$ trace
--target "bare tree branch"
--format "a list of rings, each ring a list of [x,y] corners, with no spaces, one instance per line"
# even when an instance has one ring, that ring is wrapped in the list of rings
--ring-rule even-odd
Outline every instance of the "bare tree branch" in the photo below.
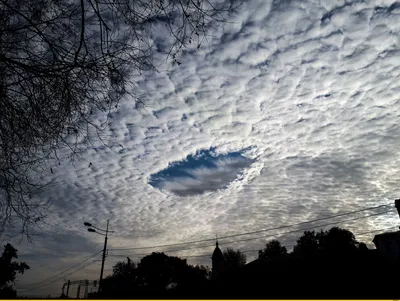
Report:
[[[52,181],[38,180],[41,175],[50,179],[54,165],[60,162],[58,151],[67,149],[72,163],[93,143],[90,133],[94,132],[102,142],[101,135],[108,123],[108,119],[101,124],[94,123],[93,116],[97,113],[108,114],[117,108],[121,98],[129,94],[139,103],[144,104],[135,93],[132,75],[149,70],[157,71],[153,57],[156,52],[179,63],[178,57],[186,47],[199,47],[211,27],[226,24],[226,14],[237,8],[236,0],[216,1],[200,0],[88,0],[88,6],[84,1],[46,0],[0,0],[0,112],[0,235],[14,232],[19,226],[22,234],[30,238],[30,229],[44,220],[50,204],[39,199],[39,193]],[[154,38],[161,25],[164,29],[162,46],[156,45]]]

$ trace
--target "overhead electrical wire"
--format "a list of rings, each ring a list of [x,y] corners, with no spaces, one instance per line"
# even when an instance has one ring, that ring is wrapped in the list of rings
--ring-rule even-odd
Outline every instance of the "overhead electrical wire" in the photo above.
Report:
[[[398,228],[399,227],[390,227],[388,228],[387,228],[375,230],[359,233],[354,233],[355,236],[359,236],[376,232],[386,231]],[[182,255],[183,258],[202,257],[206,257],[211,255],[209,254],[203,254],[201,255],[192,255],[184,256]],[[258,249],[254,249],[252,250],[245,250],[241,251],[242,253],[257,252],[260,250]],[[295,245],[291,244],[293,245],[283,245],[283,247],[288,248],[294,247]]]
[[[286,232],[276,234],[278,235],[259,236],[259,237],[236,240],[235,243],[237,242],[241,242],[253,240],[261,238],[272,237],[279,235],[293,233],[301,231],[310,230],[312,230],[318,227],[324,227],[328,226],[357,220],[374,216],[385,214],[389,212],[393,212],[394,210],[392,209],[390,210],[378,213],[372,214],[366,216],[358,217],[341,221],[328,223],[324,224],[301,229],[288,231]],[[221,245],[225,244],[229,244],[231,242],[224,242],[219,244],[221,244]]]
[[[21,289],[25,291],[25,292],[30,291],[36,290],[40,288],[51,284],[63,279],[66,275],[67,276],[71,275],[87,267],[92,265],[97,262],[98,262],[98,259],[94,259],[94,260],[72,272],[62,275],[62,277],[41,285],[32,289]],[[372,233],[386,231],[398,228],[396,227],[388,227],[390,228],[386,228],[369,231],[364,232],[360,233],[354,233],[354,235],[358,235],[359,236]],[[207,257],[211,255],[209,254],[203,254],[199,255],[193,255],[183,256],[181,257],[185,258]],[[251,250],[246,250],[240,251],[243,253],[257,252],[260,250],[258,249],[253,249]],[[284,245],[283,247],[289,248],[294,247],[294,245]],[[126,254],[122,255],[109,255],[112,256],[122,256],[133,255],[131,254]],[[132,254],[135,255],[150,255],[148,254]],[[183,251],[181,250],[174,250],[177,251]],[[209,246],[213,246],[215,245],[211,245]],[[97,258],[101,258],[101,255],[100,257]]]
[[[93,261],[83,266],[77,270],[66,274],[62,277],[41,285],[36,287],[25,289],[21,289],[24,293],[37,290],[43,287],[47,286],[51,284],[55,284],[60,281],[62,281],[65,276],[69,276],[75,273],[96,263],[96,261]]]
[[[85,259],[74,265],[50,277],[44,279],[40,281],[35,283],[29,284],[26,286],[31,286],[41,284],[41,283],[46,281],[50,279],[58,276],[59,275],[63,274],[68,271],[78,266],[87,261],[96,256],[102,252],[104,251],[102,250],[98,252]]]
[[[82,266],[77,269],[66,274],[61,275],[61,277],[56,279],[49,282],[45,282],[38,286],[32,288],[20,289],[23,290],[25,292],[33,291],[43,287],[57,282],[64,279],[64,277],[69,276],[87,267],[92,265],[97,262],[98,262],[97,258],[93,260],[85,265]]]
[[[391,203],[386,205],[381,205],[362,209],[344,213],[333,215],[326,217],[316,219],[282,226],[254,231],[235,234],[218,237],[219,240],[234,237],[253,234],[283,229],[301,225],[311,223],[343,216],[345,216],[357,213],[380,208],[384,208],[392,205]],[[186,242],[170,244],[159,245],[143,247],[121,248],[117,248],[109,249],[110,251],[114,251],[119,250],[117,251],[132,250],[138,250],[151,249],[167,247],[172,246],[177,246],[190,244],[209,241],[214,241],[216,238],[209,239],[195,240]]]
[[[380,208],[384,208],[393,205],[391,204],[365,208],[344,213],[338,214],[316,219],[277,227],[229,235],[218,237],[219,240],[235,237],[271,231],[284,229],[325,220],[357,213]],[[44,279],[38,282],[26,285],[29,287],[36,285],[41,284],[33,289],[21,289],[25,291],[35,290],[39,288],[50,284],[60,280],[65,277],[74,273],[95,263],[98,260],[94,260],[88,264],[81,267],[76,270],[66,274],[65,273],[93,258],[102,252],[102,250],[72,266],[50,277]],[[226,242],[219,243],[220,245],[224,245],[270,237],[274,237],[296,232],[305,231],[319,227],[325,227],[331,225],[338,224],[384,214],[393,211],[393,207],[392,209],[377,213],[345,220],[315,226],[306,228],[293,230],[275,234],[274,235],[260,236],[249,238]],[[174,246],[179,246],[203,242],[212,241],[216,240],[211,238],[178,243],[168,244],[144,247],[122,248],[109,249],[109,251],[139,250],[160,248]],[[214,246],[214,244],[211,245],[197,246],[187,248],[164,251],[167,252],[175,252],[187,250],[204,248]],[[56,279],[49,282],[47,281],[62,274],[61,278]],[[145,256],[150,254],[129,254],[135,256]],[[185,257],[201,257],[207,255],[193,255]],[[362,233],[365,234],[378,231],[379,230],[375,230]],[[127,256],[125,255],[115,255],[111,254],[108,256]],[[254,250],[247,250],[246,252],[250,252]]]
[[[324,227],[337,224],[344,223],[374,216],[382,215],[395,210],[391,209],[383,212],[376,213],[368,215],[340,221],[332,222],[305,228],[293,230],[275,234],[270,235],[266,235],[243,239],[233,241],[223,242],[219,242],[219,245],[223,245],[232,244],[239,242],[254,240],[265,238],[274,237],[292,233],[310,230],[320,227]],[[197,246],[179,249],[171,250],[167,250],[163,252],[169,253],[187,250],[194,249],[199,249],[203,248],[212,247],[216,244],[211,244],[209,245]],[[143,256],[150,255],[147,253],[140,254],[129,254],[135,256]],[[111,254],[108,256],[117,257],[121,257],[126,255]],[[121,249],[110,249],[109,251],[115,250],[116,251]]]

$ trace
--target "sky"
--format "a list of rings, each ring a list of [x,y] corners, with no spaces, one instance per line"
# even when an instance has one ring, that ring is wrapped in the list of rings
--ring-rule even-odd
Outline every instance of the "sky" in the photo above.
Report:
[[[221,248],[232,247],[246,252],[248,262],[255,259],[258,251],[272,238],[277,238],[290,249],[304,228],[329,229],[324,224],[335,222],[356,234],[356,238],[372,248],[373,231],[399,226],[398,214],[394,211],[374,210],[275,231],[267,231],[227,238],[222,237],[303,222],[393,202],[400,194],[400,125],[398,121],[400,112],[400,3],[393,1],[280,1],[250,0],[244,2],[238,11],[230,15],[225,26],[213,29],[198,51],[186,50],[180,58],[181,65],[166,63],[158,67],[158,72],[146,73],[136,79],[137,91],[143,104],[139,105],[130,97],[124,98],[118,110],[109,115],[109,126],[104,135],[107,144],[88,148],[81,159],[71,163],[66,160],[54,170],[56,181],[37,197],[53,199],[51,212],[32,243],[11,241],[18,250],[19,259],[26,261],[32,268],[22,276],[18,276],[16,286],[22,294],[59,296],[64,280],[99,279],[100,261],[87,260],[88,266],[50,279],[52,284],[28,286],[58,273],[103,250],[103,237],[87,231],[83,225],[86,220],[103,229],[109,219],[112,233],[108,241],[108,254],[105,265],[105,275],[110,274],[113,265],[127,256],[136,261],[153,251],[164,251],[168,254],[187,258],[190,264],[211,265],[211,256],[217,236]],[[156,248],[145,247],[184,243],[198,240],[208,240],[203,242]],[[353,219],[374,213],[383,213],[370,217]],[[169,39],[165,34],[154,39]],[[97,121],[102,122],[105,117],[99,115]]]

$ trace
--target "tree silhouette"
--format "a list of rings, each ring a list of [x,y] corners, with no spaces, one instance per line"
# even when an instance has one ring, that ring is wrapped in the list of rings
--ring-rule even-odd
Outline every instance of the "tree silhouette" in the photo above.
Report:
[[[369,250],[366,244],[364,243],[359,243],[358,248],[360,252],[364,252],[364,253],[368,251]]]
[[[134,296],[135,293],[138,293],[137,276],[137,269],[135,263],[121,261],[116,263],[113,267],[113,274],[107,277],[103,280],[102,287],[101,297],[112,298],[128,298]]]
[[[328,231],[322,231],[317,234],[317,236],[319,243],[319,247],[321,251],[326,253],[331,254],[343,255],[355,252],[358,247],[358,243],[354,235],[351,231],[337,227],[333,227]]]
[[[303,235],[297,240],[296,244],[293,249],[293,254],[306,257],[307,256],[315,256],[319,249],[319,241],[315,231],[305,231]]]
[[[210,267],[196,265],[198,266],[187,265],[186,260],[176,257],[169,256],[163,253],[153,253],[150,255],[146,256],[137,264],[130,261],[126,262],[117,262],[113,267],[113,274],[106,277],[103,281],[101,293],[90,294],[95,298],[133,298],[153,296],[159,297],[165,296],[190,296],[204,294],[207,286],[207,281],[210,274]]]
[[[334,254],[338,255],[343,254],[348,254],[357,250],[359,246],[359,244],[356,240],[353,233],[351,231],[337,227],[332,227],[330,230],[317,232],[313,231],[305,231],[303,235],[297,240],[296,244],[293,249],[293,254],[305,257],[310,256],[314,256],[318,253],[330,254]]]
[[[226,13],[238,7],[228,1],[217,1],[211,4],[208,0],[187,1],[183,0],[116,1],[112,0],[65,1],[39,0],[0,0],[0,148],[0,232],[20,220],[23,231],[45,218],[47,206],[33,196],[46,182],[39,181],[38,173],[53,173],[53,165],[59,163],[57,152],[61,149],[68,150],[71,160],[77,157],[96,139],[102,139],[100,134],[109,121],[98,123],[93,117],[99,114],[104,116],[116,109],[121,98],[130,94],[139,106],[142,102],[135,92],[134,76],[155,68],[154,57],[171,58],[176,64],[181,64],[178,59],[183,50],[190,47],[199,48],[206,36],[208,29],[225,22]]]
[[[338,299],[355,299],[368,297],[391,299],[398,299],[396,280],[390,272],[400,266],[390,259],[382,257],[374,250],[369,250],[364,243],[358,243],[353,234],[348,230],[334,227],[326,231],[306,231],[299,237],[292,253],[288,254],[286,248],[277,240],[269,241],[260,253],[259,260],[255,260],[246,265],[246,259],[243,253],[232,248],[228,248],[223,252],[225,268],[218,278],[211,280],[209,267],[187,265],[186,260],[161,253],[153,253],[143,258],[138,264],[119,262],[113,267],[113,274],[105,279],[103,285],[103,294],[92,297],[113,298],[166,298],[170,299],[191,298],[250,298],[273,299],[279,298],[292,299],[319,299],[323,298]]]
[[[210,268],[202,265],[195,265],[197,266],[188,265],[184,271],[184,275],[176,286],[176,290],[179,295],[177,296],[188,297],[186,298],[192,297],[196,297],[203,296],[206,292],[207,286],[207,282],[211,274]]]
[[[232,248],[227,248],[227,249],[223,251],[223,255],[225,262],[225,269],[228,271],[235,271],[243,267],[246,263],[246,257],[244,253],[239,250],[235,250]]]
[[[136,264],[133,262],[127,261],[129,262],[119,261],[121,262],[117,262],[113,267],[113,276],[117,276],[130,277],[136,273]]]
[[[287,254],[287,250],[286,247],[282,246],[280,242],[277,240],[271,240],[271,241],[267,243],[264,249],[259,251],[258,256],[259,259],[263,259],[276,257],[285,255]]]
[[[141,285],[154,292],[164,291],[168,285],[175,284],[179,284],[184,278],[185,273],[187,266],[186,260],[178,257],[170,256],[165,255],[167,254],[154,252],[152,254],[147,256],[143,257],[138,265],[138,274],[139,280]]]
[[[16,292],[13,286],[17,273],[22,274],[30,267],[24,262],[19,262],[13,261],[14,258],[18,258],[17,254],[17,250],[11,244],[7,243],[4,247],[2,255],[0,258],[0,298],[16,298]]]

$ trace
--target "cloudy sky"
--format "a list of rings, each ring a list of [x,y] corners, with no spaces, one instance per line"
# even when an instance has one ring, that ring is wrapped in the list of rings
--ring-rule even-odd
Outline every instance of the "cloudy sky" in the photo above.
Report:
[[[245,0],[239,11],[229,17],[229,24],[214,30],[199,51],[187,51],[181,58],[182,65],[161,65],[158,73],[145,74],[138,80],[137,95],[142,95],[143,106],[137,106],[133,99],[125,98],[118,111],[110,115],[110,126],[104,135],[110,147],[93,147],[83,155],[84,159],[71,164],[66,161],[55,170],[57,181],[43,192],[43,197],[51,197],[54,201],[49,218],[32,244],[13,242],[24,260],[31,266],[31,270],[18,279],[17,288],[26,289],[26,295],[60,294],[64,280],[98,279],[101,262],[91,259],[85,262],[88,266],[54,277],[35,290],[27,285],[57,274],[102,250],[103,237],[87,232],[83,225],[84,220],[105,228],[107,218],[114,233],[109,240],[105,274],[109,274],[115,262],[129,257],[136,261],[153,251],[165,251],[169,254],[187,258],[189,263],[199,263],[211,266],[211,255],[215,238],[257,231],[256,233],[220,239],[221,248],[232,247],[245,251],[250,262],[265,243],[274,236],[290,248],[303,228],[328,228],[324,224],[349,220],[337,224],[355,232],[357,238],[372,247],[373,230],[388,229],[399,224],[397,213],[392,211],[360,219],[356,218],[386,211],[374,210],[275,231],[258,231],[274,227],[294,224],[369,207],[392,203],[399,196],[400,168],[400,4],[393,1],[288,1]],[[206,239],[202,242],[155,248],[145,247],[188,242]]]

